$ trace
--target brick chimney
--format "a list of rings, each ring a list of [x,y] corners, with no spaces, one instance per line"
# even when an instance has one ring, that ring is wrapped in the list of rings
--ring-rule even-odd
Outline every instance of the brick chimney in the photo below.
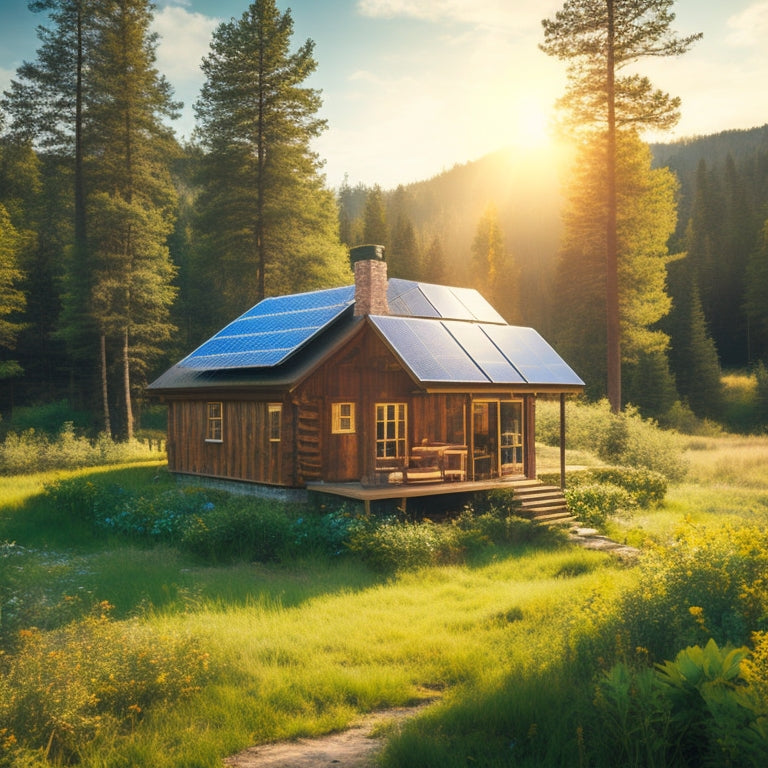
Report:
[[[353,263],[355,279],[355,316],[374,315],[389,315],[387,296],[388,281],[387,276],[387,266],[384,257],[384,247],[376,245],[365,245],[350,249],[350,259]]]

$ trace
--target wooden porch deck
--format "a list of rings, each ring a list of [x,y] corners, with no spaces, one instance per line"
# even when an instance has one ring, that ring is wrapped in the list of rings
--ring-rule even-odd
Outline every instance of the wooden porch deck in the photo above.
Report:
[[[507,477],[476,481],[390,484],[381,486],[363,486],[360,482],[337,483],[328,483],[318,482],[308,483],[306,487],[310,492],[334,495],[363,502],[366,513],[370,513],[372,501],[397,499],[401,501],[401,505],[404,509],[408,499],[429,496],[449,495],[480,492],[497,489],[512,489],[520,502],[522,515],[539,522],[550,523],[569,522],[572,518],[566,506],[562,490],[558,487],[545,485],[538,480],[526,478],[522,475],[512,475]]]

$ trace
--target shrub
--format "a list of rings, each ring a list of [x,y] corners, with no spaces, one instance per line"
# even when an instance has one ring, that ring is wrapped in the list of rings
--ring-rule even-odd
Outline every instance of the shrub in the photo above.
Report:
[[[661,504],[665,498],[668,487],[668,482],[665,476],[660,473],[641,467],[596,467],[569,473],[566,479],[567,485],[571,488],[594,484],[606,484],[621,488],[629,494],[632,505],[644,508]]]
[[[190,552],[208,561],[219,562],[246,560],[265,562],[278,560],[291,544],[292,524],[284,509],[267,500],[233,497],[220,504],[209,503],[204,510],[191,516],[182,533],[181,546]]]
[[[626,490],[618,486],[610,484],[588,484],[565,489],[565,496],[569,510],[582,524],[600,529],[604,527],[608,517],[613,516],[630,509],[634,506],[632,497]]]
[[[301,515],[292,522],[291,550],[293,554],[300,556],[311,555],[339,556],[347,552],[346,543],[352,530],[358,525],[359,517],[342,505],[339,509],[320,514]]]
[[[403,570],[409,570],[447,562],[457,559],[457,540],[451,528],[434,524],[429,521],[419,523],[401,522],[391,518],[380,520],[374,519],[361,520],[358,525],[351,530],[348,545],[350,550],[357,553],[363,560],[375,570],[387,573]]]
[[[680,435],[672,431],[660,429],[655,421],[642,418],[634,407],[629,406],[620,414],[613,414],[606,399],[596,403],[570,402],[566,404],[566,448],[585,450],[595,454],[604,461],[622,466],[643,467],[660,473],[671,480],[679,480],[684,476],[686,468],[682,457],[683,443]],[[559,408],[553,403],[543,401],[537,404],[537,437],[547,445],[557,445],[559,441]]]
[[[57,436],[53,437],[29,429],[19,434],[14,432],[9,433],[0,445],[0,474],[21,474],[56,469],[76,468],[114,463],[121,463],[157,458],[157,454],[152,454],[143,444],[136,442],[116,442],[103,434],[93,441],[77,435],[72,422],[67,422],[61,428]]]
[[[475,551],[493,544],[516,545],[529,543],[551,537],[554,532],[546,526],[539,525],[530,520],[511,514],[505,514],[493,506],[491,510],[478,513],[470,507],[466,507],[454,521],[454,526],[460,531],[459,542],[462,548]]]
[[[594,719],[589,730],[593,749],[612,764],[631,765],[677,765],[682,766],[721,765],[751,767],[764,766],[768,747],[768,705],[746,675],[748,648],[719,647],[711,638],[704,647],[692,646],[679,652],[673,661],[666,661],[653,669],[646,667],[634,668],[620,662],[606,672],[596,689]]]
[[[84,747],[105,732],[135,728],[149,709],[158,704],[170,704],[197,691],[208,674],[208,656],[193,638],[181,635],[159,635],[149,627],[136,621],[114,622],[108,616],[110,605],[101,602],[94,615],[47,634],[34,629],[22,631],[22,645],[14,655],[2,657],[2,674],[0,678],[0,721],[5,727],[0,739],[20,750],[36,750],[60,762],[73,761]]]
[[[753,631],[765,630],[768,613],[768,532],[760,526],[724,524],[718,528],[687,526],[679,531],[671,545],[650,544],[640,561],[637,585],[619,601],[617,620],[626,634],[629,647],[645,647],[655,659],[668,657],[678,647],[706,642],[711,637],[720,645],[745,645]]]

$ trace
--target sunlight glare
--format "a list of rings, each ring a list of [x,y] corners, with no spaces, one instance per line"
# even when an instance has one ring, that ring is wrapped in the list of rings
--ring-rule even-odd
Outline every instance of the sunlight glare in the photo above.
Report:
[[[542,147],[550,143],[551,135],[548,115],[542,104],[539,101],[532,99],[518,101],[514,123],[513,143],[521,147],[534,148]]]

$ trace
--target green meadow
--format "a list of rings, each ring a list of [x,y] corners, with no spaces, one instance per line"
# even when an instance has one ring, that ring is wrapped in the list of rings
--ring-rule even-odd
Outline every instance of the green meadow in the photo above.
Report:
[[[259,519],[277,543],[257,560],[233,549],[217,511],[223,504],[228,518],[242,518],[243,509],[220,496],[205,501],[178,488],[156,458],[125,464],[0,477],[0,766],[215,766],[246,746],[342,729],[361,713],[420,702],[429,703],[419,715],[389,734],[380,763],[391,768],[410,766],[763,766],[768,752],[768,471],[768,438],[735,436],[685,437],[670,434],[682,467],[661,504],[616,510],[605,518],[603,531],[642,550],[635,562],[579,547],[560,532],[523,530],[499,509],[463,511],[461,524],[397,519],[384,528],[342,509],[311,530],[332,547],[297,545],[306,510],[279,510],[292,527],[281,527],[263,509]],[[222,546],[219,557],[200,549],[201,532],[162,526],[180,516],[175,497],[200,506],[189,514]],[[568,452],[569,464],[600,466],[606,461],[580,445]],[[385,542],[389,558],[366,556]]]

